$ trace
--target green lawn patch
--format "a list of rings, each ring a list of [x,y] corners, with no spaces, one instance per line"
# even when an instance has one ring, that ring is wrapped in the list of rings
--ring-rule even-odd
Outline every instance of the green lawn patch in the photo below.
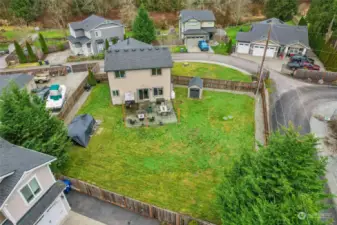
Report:
[[[189,66],[185,66],[183,62],[175,62],[172,71],[172,75],[181,76],[192,76],[190,77],[198,76],[202,78],[206,78],[217,79],[237,81],[251,82],[251,76],[245,74],[237,70],[219,65],[215,64],[202,63],[194,62],[189,62],[188,65]]]
[[[67,30],[59,29],[48,29],[46,30],[42,30],[37,33],[41,33],[44,37],[45,38],[63,38],[69,35],[69,30],[65,29]]]
[[[225,29],[227,34],[227,36],[229,36],[233,41],[233,45],[235,45],[236,41],[236,34],[240,31],[242,30],[242,32],[246,32],[250,31],[251,25],[247,24],[249,25],[245,24],[247,25],[243,25],[231,27]]]
[[[211,47],[214,51],[215,54],[228,55],[228,46],[224,43],[219,43],[219,45],[215,46],[211,46]]]
[[[75,146],[71,149],[69,163],[64,173],[68,176],[83,180],[100,187],[109,190],[146,202],[165,208],[187,214],[199,218],[219,223],[220,218],[217,212],[216,197],[216,188],[223,176],[224,169],[229,167],[234,159],[239,157],[244,152],[254,150],[254,99],[248,96],[229,93],[204,91],[202,100],[187,99],[187,88],[175,88],[176,95],[175,108],[181,108],[181,123],[147,128],[125,128],[122,119],[122,108],[111,104],[109,84],[98,84],[94,89],[79,113],[89,113],[102,122],[97,132],[91,139],[87,149]],[[233,120],[224,121],[223,116],[233,115]]]
[[[290,21],[286,21],[286,24],[293,26],[297,26],[296,25],[293,20],[288,20]]]
[[[1,51],[8,50],[8,45],[10,44],[6,43],[0,43],[0,49]]]
[[[181,53],[182,51],[180,50],[183,50],[183,52],[187,52],[187,50],[186,46],[182,45],[178,45],[180,46],[174,46],[170,47],[171,54],[172,53]]]

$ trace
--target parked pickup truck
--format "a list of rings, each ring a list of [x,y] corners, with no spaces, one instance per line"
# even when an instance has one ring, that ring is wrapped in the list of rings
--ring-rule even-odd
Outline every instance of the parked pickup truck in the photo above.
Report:
[[[292,62],[296,61],[297,62],[303,62],[301,61],[312,63],[310,64],[314,64],[314,59],[307,57],[309,56],[303,55],[295,55],[291,57],[290,57],[289,61]]]
[[[50,79],[49,72],[42,72],[44,73],[39,73],[35,74],[34,79],[35,83],[41,83],[48,82]]]
[[[315,70],[319,71],[320,70],[320,66],[313,64],[312,64],[308,62],[298,62],[294,61],[292,62],[288,62],[287,67],[288,65],[288,68],[294,71],[298,69],[302,69]]]
[[[199,47],[201,51],[209,51],[209,46],[205,40],[200,40],[198,43],[198,47]]]

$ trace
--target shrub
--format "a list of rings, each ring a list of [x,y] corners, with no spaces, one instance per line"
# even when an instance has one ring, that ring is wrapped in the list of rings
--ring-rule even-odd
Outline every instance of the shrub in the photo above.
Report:
[[[307,26],[307,23],[304,17],[302,16],[298,24],[300,26]]]
[[[34,52],[33,51],[33,50],[30,44],[28,43],[30,42],[26,42],[26,46],[28,54],[28,61],[31,62],[37,62],[38,60],[38,59]]]
[[[40,32],[39,35],[39,40],[42,52],[45,54],[48,54],[48,47],[44,38],[42,34]]]
[[[95,86],[97,83],[96,78],[95,80],[94,73],[90,70],[89,69],[88,78],[88,84],[91,86]]]
[[[228,43],[227,44],[227,53],[230,54],[232,53],[232,47],[233,47],[232,43],[232,39],[229,39]]]
[[[65,46],[63,42],[59,43],[56,45],[57,50],[60,51],[64,51],[65,50]]]
[[[26,63],[27,61],[27,59],[21,46],[22,45],[19,45],[17,41],[14,41],[15,50],[18,57],[20,63]]]

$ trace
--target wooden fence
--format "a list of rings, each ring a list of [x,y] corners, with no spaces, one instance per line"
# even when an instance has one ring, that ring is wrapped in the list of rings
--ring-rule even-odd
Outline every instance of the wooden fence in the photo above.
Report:
[[[240,91],[255,92],[257,88],[257,82],[242,82],[225,80],[213,79],[203,78],[203,84],[204,88],[224,89],[229,90]],[[172,76],[172,81],[174,84],[187,86],[192,78],[193,77],[183,76]]]
[[[30,68],[12,69],[0,71],[0,75],[6,75],[22,73],[35,74],[48,71],[51,75],[66,75],[67,73],[67,67],[65,66],[52,67],[46,66],[42,66],[38,68]]]
[[[76,179],[63,176],[57,177],[62,180],[66,179],[70,180],[72,184],[72,188],[77,191],[91,196],[129,210],[142,216],[156,219],[161,222],[165,222],[171,225],[188,225],[189,222],[194,221],[199,225],[214,225],[212,223],[193,218],[192,217],[168,210],[146,203],[112,192],[102,189],[98,187]]]
[[[88,71],[90,69],[94,69],[93,72],[96,73],[97,73],[97,67],[99,70],[99,64],[97,63],[82,63],[80,64],[76,64],[72,65],[72,70],[75,74],[77,72],[81,72]]]

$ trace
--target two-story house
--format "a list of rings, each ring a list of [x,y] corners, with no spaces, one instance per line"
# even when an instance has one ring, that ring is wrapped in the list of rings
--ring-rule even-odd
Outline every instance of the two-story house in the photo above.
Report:
[[[165,47],[159,47],[150,45],[136,40],[132,38],[127,39],[118,43],[110,48],[106,53],[105,58],[105,71],[108,75],[111,96],[113,104],[122,104],[129,101],[139,102],[148,101],[156,101],[157,98],[161,98],[166,100],[170,100],[173,93],[173,87],[171,83],[171,69],[173,65],[172,58],[169,49]]]
[[[94,15],[92,15],[82,21],[69,23],[69,27],[70,35],[68,38],[70,48],[73,54],[78,55],[83,55],[88,56],[97,54],[105,50],[105,40],[109,41],[111,46],[112,39],[117,38],[120,40],[124,40],[124,26],[117,20],[111,20],[101,17]]]
[[[62,223],[70,211],[70,207],[64,194],[65,184],[60,181],[56,181],[49,167],[52,162],[56,160],[54,157],[35,151],[14,145],[1,138],[0,139],[0,225],[58,225]]]
[[[212,39],[216,31],[215,24],[215,17],[212,11],[208,10],[181,10],[179,17],[179,36],[184,42],[187,47],[197,46],[199,40],[208,40]]]

